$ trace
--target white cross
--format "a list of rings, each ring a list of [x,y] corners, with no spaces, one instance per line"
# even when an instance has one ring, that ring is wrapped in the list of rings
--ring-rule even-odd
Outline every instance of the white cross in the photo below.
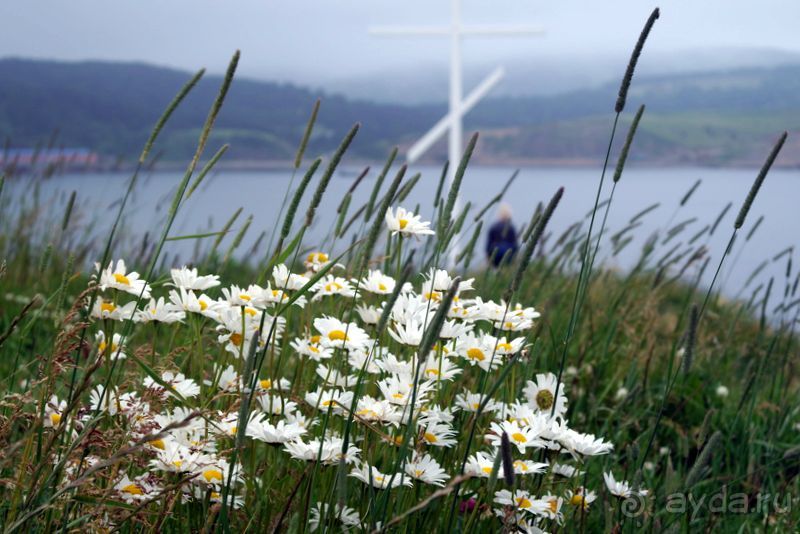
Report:
[[[504,76],[504,68],[498,67],[463,99],[462,78],[461,41],[463,36],[486,36],[535,35],[543,33],[542,29],[528,26],[474,26],[464,27],[461,23],[461,0],[451,0],[451,21],[449,27],[391,27],[371,28],[369,33],[387,36],[448,36],[450,40],[449,113],[439,121],[407,151],[407,163],[414,163],[442,137],[445,132],[449,132],[448,145],[448,156],[450,164],[448,174],[448,181],[451,186],[463,151],[463,116],[479,102]],[[458,243],[458,236],[454,236],[454,243]],[[457,252],[453,246],[453,256]]]

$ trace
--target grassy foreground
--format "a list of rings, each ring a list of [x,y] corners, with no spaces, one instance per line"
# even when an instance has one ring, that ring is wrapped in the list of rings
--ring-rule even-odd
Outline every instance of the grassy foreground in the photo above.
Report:
[[[264,230],[256,250],[262,261],[241,265],[234,258],[250,223],[233,219],[217,233],[176,237],[170,227],[180,207],[224,152],[225,146],[198,168],[237,65],[237,53],[211,110],[159,237],[126,247],[117,230],[138,171],[114,218],[101,221],[109,236],[98,245],[85,238],[100,223],[83,219],[70,198],[57,210],[41,208],[36,199],[0,197],[0,295],[0,376],[6,389],[0,408],[0,519],[6,531],[300,532],[341,530],[416,532],[730,531],[789,530],[800,520],[796,505],[799,465],[796,366],[797,279],[790,251],[771,260],[786,262],[786,279],[756,288],[746,301],[725,301],[699,280],[743,252],[760,223],[746,216],[786,136],[775,145],[731,229],[722,215],[693,235],[684,223],[669,225],[646,242],[632,271],[617,273],[604,263],[627,247],[649,207],[619,230],[605,225],[643,109],[637,111],[613,176],[604,167],[594,207],[560,236],[547,227],[564,189],[539,206],[523,230],[521,251],[499,271],[482,269],[481,230],[509,185],[484,206],[456,208],[458,192],[478,137],[471,138],[450,184],[444,170],[437,195],[411,213],[400,207],[416,182],[390,155],[365,206],[351,206],[353,187],[342,200],[325,198],[327,185],[358,129],[356,124],[327,162],[304,158],[318,108],[314,108],[295,160],[295,176],[273,227]],[[203,242],[192,267],[164,264],[164,244],[179,238]],[[305,233],[324,201],[338,214],[323,245],[306,242]],[[139,161],[145,166],[162,127],[203,72],[180,91],[146,142]],[[609,147],[613,140],[636,62],[657,10],[642,34],[620,92]],[[731,230],[729,250],[709,251],[705,245],[712,232]],[[694,190],[674,201],[677,214]]]

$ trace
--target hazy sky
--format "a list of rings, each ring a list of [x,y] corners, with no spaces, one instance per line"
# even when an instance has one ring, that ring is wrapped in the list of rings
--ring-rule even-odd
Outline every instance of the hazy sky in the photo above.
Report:
[[[97,0],[4,0],[0,8],[0,56],[70,59],[138,60],[189,69],[205,66],[214,72],[222,71],[234,49],[241,48],[240,75],[318,84],[328,79],[358,77],[372,73],[444,62],[447,57],[447,41],[439,38],[414,40],[369,36],[369,26],[395,24],[443,24],[449,21],[450,0],[143,0],[121,1]],[[482,63],[522,58],[590,57],[597,55],[626,57],[651,9],[661,3],[662,13],[647,48],[654,53],[700,48],[731,47],[776,48],[800,52],[797,28],[800,21],[800,1],[794,0],[623,0],[595,1],[463,0],[464,23],[497,24],[505,23],[542,25],[548,33],[540,38],[472,38],[465,46],[465,62]]]

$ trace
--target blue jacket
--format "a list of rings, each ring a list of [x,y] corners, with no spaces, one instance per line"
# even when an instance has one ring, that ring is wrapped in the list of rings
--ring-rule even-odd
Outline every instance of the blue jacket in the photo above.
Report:
[[[491,226],[489,230],[486,247],[486,254],[494,266],[498,266],[501,262],[507,256],[506,262],[512,259],[518,248],[517,233],[512,221],[498,221]]]

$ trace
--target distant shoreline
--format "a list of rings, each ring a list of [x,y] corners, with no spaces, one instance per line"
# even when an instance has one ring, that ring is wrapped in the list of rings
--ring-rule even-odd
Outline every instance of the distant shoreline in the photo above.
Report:
[[[489,168],[590,169],[603,167],[600,159],[549,159],[511,159],[503,161],[493,160],[479,160],[471,162],[472,167]],[[628,163],[627,168],[679,169],[694,168],[717,169],[760,169],[761,162],[751,161],[734,161],[724,164],[711,164],[700,162],[642,161]],[[294,162],[281,160],[236,160],[227,162],[220,161],[212,172],[226,171],[243,172],[282,171],[292,172]],[[115,165],[100,165],[92,167],[70,168],[62,169],[58,174],[80,174],[123,173],[132,172],[136,166],[132,164],[123,163]],[[340,168],[347,173],[357,173],[367,166],[376,172],[385,163],[381,161],[365,160],[351,160]],[[176,172],[185,170],[187,162],[177,161],[161,162],[145,169],[145,172]],[[413,167],[440,167],[442,163],[424,160],[414,164]],[[776,162],[775,167],[786,170],[799,169],[800,165],[790,162],[782,165]],[[30,174],[29,170],[21,169],[16,172],[21,175]],[[612,160],[610,167],[614,165]]]

